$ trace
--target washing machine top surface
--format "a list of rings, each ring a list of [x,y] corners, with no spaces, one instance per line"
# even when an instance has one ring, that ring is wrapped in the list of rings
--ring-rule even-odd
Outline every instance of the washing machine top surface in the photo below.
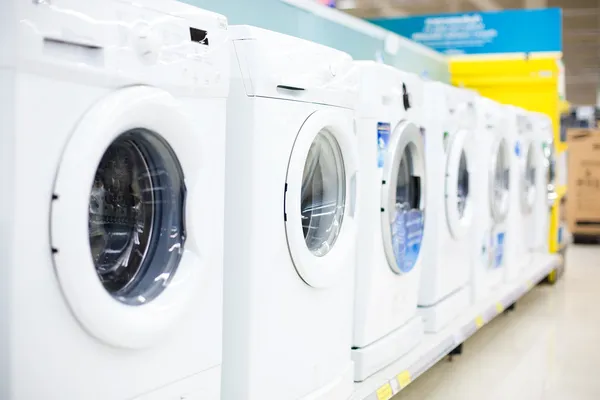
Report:
[[[486,97],[482,96],[478,96],[476,102],[476,106],[478,113],[479,117],[486,121],[496,121],[498,122],[504,118],[503,110],[503,106],[495,101]]]
[[[354,109],[356,105],[358,93],[358,78],[350,55],[335,49],[299,38],[251,26],[240,25],[230,27],[230,32],[247,96],[275,98],[331,105]]]
[[[525,110],[520,110],[517,114],[517,122],[518,134],[522,136],[531,138],[534,132],[533,119],[530,113]]]
[[[413,101],[414,100],[413,91],[408,90],[409,83],[405,80],[406,76],[402,72],[395,68],[388,65],[371,61],[355,61],[354,65],[357,71],[359,78],[359,100],[356,109],[358,118],[366,118],[387,116],[389,120],[396,121],[409,119],[410,115],[414,106]]]
[[[449,85],[444,85],[445,99],[451,125],[454,129],[464,129],[473,131],[477,129],[477,116],[476,105],[478,94],[472,90],[459,88]]]
[[[542,140],[549,141],[553,141],[553,133],[552,120],[547,114],[538,112],[530,112],[530,117],[533,125],[534,135],[539,136]]]
[[[8,57],[1,58],[0,63],[31,73],[48,76],[58,80],[80,82],[97,86],[114,87],[136,84],[146,84],[193,96],[206,97],[227,97],[229,88],[228,24],[224,16],[174,1],[149,0],[140,3],[131,1],[117,0],[100,3],[81,2],[74,0],[57,0],[50,2],[19,2],[15,9],[19,22],[16,27],[17,50]]]

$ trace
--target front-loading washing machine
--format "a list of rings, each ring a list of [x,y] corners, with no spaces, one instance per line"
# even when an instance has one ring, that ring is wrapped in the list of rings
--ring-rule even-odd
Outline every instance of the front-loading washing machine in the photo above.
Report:
[[[368,61],[355,62],[360,80],[359,101],[356,112],[360,191],[357,223],[358,231],[353,340],[352,354],[355,365],[355,380],[361,381],[403,355],[419,343],[423,335],[422,318],[417,315],[417,300],[419,285],[421,247],[425,206],[425,170],[424,147],[419,118],[415,111],[423,105],[412,103],[416,99],[422,98],[422,94],[413,94],[419,87],[408,82],[402,72],[390,66]]]
[[[504,249],[506,237],[506,219],[508,215],[510,178],[509,174],[510,152],[506,135],[508,124],[507,116],[504,106],[486,97],[478,96],[476,103],[479,127],[474,139],[474,145],[477,149],[472,176],[473,182],[473,200],[475,204],[474,215],[471,281],[472,293],[472,301],[476,302],[487,297],[503,283],[505,274],[505,264]]]
[[[521,172],[520,181],[521,187],[520,200],[521,216],[522,238],[518,243],[518,256],[520,259],[522,267],[525,269],[534,264],[534,258],[535,234],[539,227],[541,222],[536,221],[538,213],[536,209],[539,200],[547,196],[545,185],[543,184],[544,178],[540,183],[540,178],[544,176],[544,158],[542,145],[537,130],[536,116],[533,112],[524,111],[520,118],[523,132],[523,139],[521,142],[522,149]],[[542,205],[547,211],[547,206]]]
[[[436,332],[453,320],[470,302],[470,294],[468,284],[470,277],[471,261],[473,209],[471,175],[474,163],[474,137],[477,126],[477,116],[475,110],[476,94],[471,91],[454,87],[438,82],[427,82],[425,86],[424,107],[426,125],[425,132],[425,150],[427,181],[427,217],[425,222],[423,246],[430,250],[423,252],[419,297],[419,312],[423,316],[426,332]]]
[[[228,108],[226,187],[226,241],[224,283],[224,335],[223,396],[225,400],[299,398],[322,399],[347,399],[353,391],[353,365],[351,357],[352,289],[355,262],[356,234],[355,218],[357,170],[354,112],[357,97],[358,81],[350,56],[345,53],[301,39],[249,26],[231,26],[233,61],[231,86]]]
[[[509,147],[511,148],[510,181],[514,183],[509,188],[509,209],[507,217],[507,240],[505,248],[506,264],[506,280],[512,281],[521,277],[532,261],[532,254],[530,250],[532,239],[526,232],[526,224],[532,223],[533,210],[535,199],[535,186],[534,181],[535,177],[536,153],[532,147],[533,125],[528,111],[516,106],[505,106],[508,117],[508,123]]]
[[[0,13],[11,29],[1,35],[0,78],[2,85],[1,131],[3,160],[2,180],[7,196],[2,196],[2,238],[4,272],[2,314],[2,370],[0,399],[143,399],[188,398],[219,399],[222,325],[222,267],[226,102],[228,84],[227,20],[222,16],[171,1],[145,1],[142,5],[125,1],[85,2],[70,0],[46,2],[2,1]]]
[[[534,133],[533,140],[535,142],[534,147],[537,154],[537,165],[535,179],[535,202],[533,208],[533,219],[530,233],[532,240],[531,249],[535,255],[545,255],[549,254],[549,242],[550,216],[552,206],[556,198],[554,185],[555,169],[553,134],[553,128],[551,119],[547,114],[536,112],[531,112],[530,115],[532,120]]]

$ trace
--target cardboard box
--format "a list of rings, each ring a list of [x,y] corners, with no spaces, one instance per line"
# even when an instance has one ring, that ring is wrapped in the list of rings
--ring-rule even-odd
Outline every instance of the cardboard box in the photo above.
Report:
[[[567,136],[569,152],[567,161],[568,181],[567,221],[570,232],[576,234],[600,235],[600,129],[594,128],[573,128],[568,130]]]

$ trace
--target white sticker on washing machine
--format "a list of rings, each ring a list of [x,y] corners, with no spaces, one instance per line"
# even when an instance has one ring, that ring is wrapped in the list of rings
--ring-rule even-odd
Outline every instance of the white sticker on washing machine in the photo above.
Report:
[[[378,151],[377,156],[377,162],[378,168],[382,168],[384,164],[388,146],[391,128],[390,123],[386,122],[377,122],[377,147]]]

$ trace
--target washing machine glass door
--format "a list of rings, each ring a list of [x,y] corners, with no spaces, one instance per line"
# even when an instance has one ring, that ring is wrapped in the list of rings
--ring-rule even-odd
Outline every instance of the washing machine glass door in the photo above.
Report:
[[[510,171],[510,151],[507,140],[503,137],[496,140],[492,147],[491,158],[489,173],[489,186],[490,210],[495,222],[498,223],[504,221],[508,213],[509,205]]]
[[[521,207],[524,214],[528,214],[532,212],[535,203],[536,193],[536,175],[538,166],[537,163],[538,163],[534,147],[534,141],[531,141],[526,147],[524,155],[524,162],[522,170],[521,183]]]
[[[407,273],[413,269],[420,253],[423,234],[425,203],[425,182],[424,145],[420,129],[416,125],[406,122],[401,122],[394,130],[390,138],[383,166],[382,195],[381,211],[383,240],[386,257],[392,271],[399,274]]]
[[[546,182],[547,202],[549,208],[552,208],[557,197],[556,188],[556,161],[555,156],[554,145],[552,140],[548,140],[543,142],[543,149],[544,161],[546,170],[546,174],[545,178]]]
[[[469,136],[469,132],[465,130],[459,130],[452,135],[448,146],[445,179],[445,209],[448,228],[452,236],[456,239],[463,237],[467,232],[471,225],[472,217],[472,207],[470,188],[470,182],[471,178],[470,169],[470,154],[466,149]]]
[[[196,132],[177,101],[166,92],[148,87],[133,87],[116,91],[103,99],[82,116],[65,148],[56,178],[52,202],[51,223],[51,241],[55,269],[68,304],[83,327],[98,339],[112,346],[135,348],[151,346],[176,325],[176,320],[194,303],[193,298],[201,287],[199,271],[206,267],[201,264],[197,246],[188,240],[188,234],[195,226],[186,223],[187,183],[196,183],[199,168],[197,157],[188,149],[201,147]]]
[[[308,284],[314,287],[327,287],[334,284],[342,273],[350,273],[352,269],[350,259],[354,248],[356,231],[354,222],[355,192],[355,151],[352,117],[345,111],[318,111],[312,114],[301,127],[291,152],[285,185],[284,216],[289,252],[299,276]]]

